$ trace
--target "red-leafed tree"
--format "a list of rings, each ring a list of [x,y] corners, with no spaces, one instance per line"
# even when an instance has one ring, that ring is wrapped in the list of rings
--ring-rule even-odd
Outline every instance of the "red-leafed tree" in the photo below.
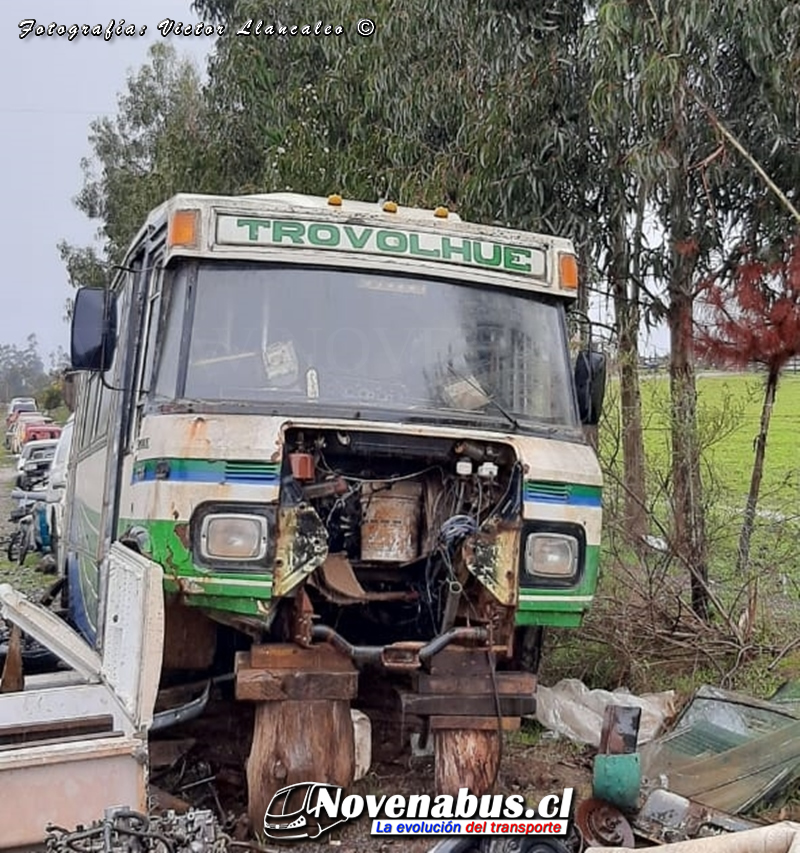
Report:
[[[768,431],[780,375],[787,362],[800,354],[800,240],[794,239],[777,260],[767,262],[751,255],[743,257],[730,275],[717,277],[709,281],[704,288],[704,302],[708,312],[708,321],[697,334],[696,343],[698,354],[715,364],[742,367],[753,364],[764,365],[767,375],[759,432],[755,442],[755,455],[749,492],[740,535],[736,569],[745,574],[749,567],[750,547],[764,465]],[[752,624],[754,602],[751,587],[750,618]]]

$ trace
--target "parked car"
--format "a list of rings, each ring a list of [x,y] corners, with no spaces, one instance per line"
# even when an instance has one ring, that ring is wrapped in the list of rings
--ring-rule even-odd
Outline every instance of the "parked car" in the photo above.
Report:
[[[34,398],[13,398],[9,405],[5,423],[6,427],[4,440],[6,449],[10,449],[11,445],[11,439],[15,424],[20,414],[25,413],[29,414],[33,413],[37,413],[37,406]]]
[[[57,440],[60,436],[63,428],[53,423],[37,423],[25,422],[22,438],[22,445],[31,441],[35,441],[52,439]]]
[[[51,552],[55,557],[57,567],[62,568],[65,564],[64,554],[59,553],[65,510],[66,489],[68,468],[74,421],[74,415],[70,415],[62,430],[61,435],[58,441],[49,474],[46,498],[49,513],[48,518],[50,530],[50,544]]]
[[[43,484],[48,476],[58,443],[58,439],[48,439],[46,440],[29,442],[22,448],[18,459],[16,484],[18,488],[27,491],[32,490],[35,486]]]
[[[21,451],[24,441],[24,433],[25,427],[29,424],[34,424],[41,425],[53,423],[53,419],[38,412],[36,413],[20,413],[17,417],[12,431],[10,443],[10,448],[13,453],[18,455]]]
[[[37,405],[35,399],[30,397],[14,397],[10,402],[7,410],[6,425],[9,426],[9,420],[11,416],[18,412],[33,412],[37,411]]]

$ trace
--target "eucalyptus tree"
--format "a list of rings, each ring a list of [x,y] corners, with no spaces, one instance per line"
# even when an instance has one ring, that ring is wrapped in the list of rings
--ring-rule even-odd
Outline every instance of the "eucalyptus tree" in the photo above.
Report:
[[[593,66],[596,80],[592,101],[595,125],[604,131],[611,170],[622,170],[611,212],[627,217],[631,198],[639,198],[664,240],[639,256],[636,262],[648,279],[664,281],[664,295],[653,302],[667,317],[670,333],[672,512],[675,551],[692,576],[692,603],[699,615],[706,615],[708,570],[693,353],[695,300],[701,281],[741,253],[741,242],[774,238],[786,225],[786,211],[752,165],[762,158],[787,186],[797,186],[797,87],[796,34],[781,38],[790,23],[797,24],[798,6],[770,0],[755,5],[743,0],[691,0],[678,4],[668,0],[603,0],[591,25]],[[755,156],[747,160],[729,147],[734,139]]]
[[[108,263],[118,263],[150,210],[176,191],[213,191],[218,186],[217,173],[208,159],[207,115],[199,72],[190,59],[181,57],[171,44],[157,41],[149,51],[148,62],[129,76],[126,89],[119,95],[117,115],[100,117],[91,123],[89,133],[90,155],[82,160],[83,184],[73,202],[89,219],[97,222],[102,248],[99,254],[94,247],[74,247],[63,240],[58,247],[72,285],[102,285],[107,279]]]
[[[335,191],[363,199],[389,197],[408,205],[450,204],[475,220],[564,233],[587,239],[587,198],[575,177],[587,172],[585,140],[588,120],[581,98],[573,92],[580,72],[576,46],[583,20],[583,1],[531,4],[502,0],[458,5],[424,0],[378,0],[369,7],[376,32],[367,38],[356,31],[359,14],[347,0],[323,2],[309,19],[308,5],[297,0],[267,4],[246,0],[198,0],[194,6],[206,19],[216,15],[228,26],[212,60],[210,97],[219,110],[218,138],[229,167],[225,177],[231,188],[288,189],[312,193]],[[268,26],[315,24],[343,26],[342,35],[297,36],[266,34]],[[236,34],[251,19],[250,36]],[[254,34],[259,20],[263,22],[260,35]]]

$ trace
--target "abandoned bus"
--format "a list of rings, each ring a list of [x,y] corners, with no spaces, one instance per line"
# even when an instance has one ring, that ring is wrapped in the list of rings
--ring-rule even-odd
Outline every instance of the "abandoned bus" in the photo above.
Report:
[[[534,711],[535,671],[543,626],[579,626],[596,590],[601,526],[601,471],[582,427],[596,423],[605,380],[602,356],[585,350],[572,365],[566,319],[577,293],[577,266],[572,245],[563,239],[471,224],[442,207],[432,211],[289,194],[219,197],[183,194],[152,211],[108,290],[81,288],[75,301],[72,330],[72,368],[84,372],[75,421],[65,555],[71,620],[99,648],[106,555],[118,540],[163,569],[166,616],[163,671],[201,670],[236,660],[236,697],[256,703],[254,743],[248,770],[252,813],[262,814],[273,792],[295,781],[348,784],[349,704],[364,710],[382,732],[394,713],[404,726],[433,736],[438,788],[493,783],[501,722]],[[478,739],[488,755],[479,768],[459,766],[464,736]],[[280,739],[315,739],[321,749],[289,750]],[[342,746],[334,757],[327,746],[334,736]]]

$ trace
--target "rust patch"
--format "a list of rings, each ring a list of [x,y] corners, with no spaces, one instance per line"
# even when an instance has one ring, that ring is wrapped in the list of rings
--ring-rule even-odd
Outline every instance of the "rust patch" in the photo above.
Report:
[[[401,482],[386,490],[374,491],[362,499],[363,513],[361,558],[365,561],[376,562],[407,563],[417,558],[422,488],[420,483]]]
[[[190,423],[189,434],[190,438],[194,440],[207,440],[207,436],[205,434],[207,427],[207,423],[204,417],[198,416]]]
[[[310,600],[304,589],[300,588],[296,594],[292,616],[292,632],[294,641],[303,648],[310,648],[312,644],[312,630],[314,610]]]
[[[175,525],[174,530],[176,536],[187,551],[190,550],[190,538],[189,525],[186,521]]]
[[[510,605],[515,604],[517,595],[516,584],[520,523],[498,525],[480,532],[468,538],[464,544],[462,554],[468,570],[501,604]]]
[[[328,555],[327,532],[321,519],[312,507],[283,507],[279,510],[273,594],[277,596],[285,595],[319,567]]]
[[[177,582],[182,593],[189,595],[197,594],[201,594],[204,592],[202,584],[191,578],[183,577],[176,577]]]
[[[187,430],[184,451],[187,455],[191,455],[191,451],[198,445],[202,446],[205,451],[210,450],[211,442],[207,434],[208,424],[206,420],[203,416],[197,416],[190,422]]]
[[[276,449],[270,458],[270,462],[277,463],[282,461],[285,439],[285,434],[284,429],[279,430],[275,441]]]

